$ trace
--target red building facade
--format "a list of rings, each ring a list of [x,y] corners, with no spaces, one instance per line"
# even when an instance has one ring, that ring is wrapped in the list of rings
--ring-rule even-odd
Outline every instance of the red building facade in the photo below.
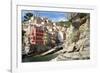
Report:
[[[44,32],[42,28],[41,30],[41,27],[36,27],[32,26],[30,32],[31,30],[30,34],[30,38],[29,36],[30,40],[30,43],[34,45],[36,44],[41,45],[45,44],[44,43],[44,38],[43,40],[44,36]]]

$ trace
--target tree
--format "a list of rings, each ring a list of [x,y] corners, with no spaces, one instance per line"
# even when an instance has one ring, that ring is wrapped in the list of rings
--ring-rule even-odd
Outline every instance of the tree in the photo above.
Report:
[[[26,13],[24,17],[24,21],[26,21],[30,20],[30,19],[33,15],[33,13]]]

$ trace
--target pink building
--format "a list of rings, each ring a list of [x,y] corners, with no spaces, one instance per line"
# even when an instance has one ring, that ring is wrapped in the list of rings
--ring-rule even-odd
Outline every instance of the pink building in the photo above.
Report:
[[[29,39],[30,37],[30,43],[34,45],[36,44],[40,44],[38,45],[43,44],[44,44],[44,38],[43,40],[44,36],[44,33],[43,29],[40,28],[42,27],[38,27],[32,26],[30,32],[31,30],[30,34]]]

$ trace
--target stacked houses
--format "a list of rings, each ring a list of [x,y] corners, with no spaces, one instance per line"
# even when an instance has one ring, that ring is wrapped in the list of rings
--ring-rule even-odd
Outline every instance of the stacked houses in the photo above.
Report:
[[[24,40],[27,40],[25,41],[23,41],[22,44],[25,43],[23,48],[25,48],[25,46],[30,48],[30,44],[33,45],[46,45],[48,41],[49,39],[49,41],[52,39],[49,38],[48,40],[48,35],[46,34],[50,34],[50,35],[54,32],[52,31],[53,27],[53,23],[49,20],[46,18],[41,18],[43,17],[39,18],[41,17],[31,17],[31,19],[22,23],[22,31],[25,31],[26,32],[24,36]],[[28,43],[25,42],[27,41]]]

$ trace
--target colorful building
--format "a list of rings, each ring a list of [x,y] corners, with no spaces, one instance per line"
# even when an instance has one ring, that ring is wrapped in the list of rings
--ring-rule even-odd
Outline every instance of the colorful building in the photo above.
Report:
[[[44,42],[44,38],[43,40],[44,36],[44,32],[42,28],[40,27],[32,26],[30,32],[31,30],[30,34],[29,39],[30,37],[30,43],[34,45],[36,44],[40,44],[38,45],[42,44],[43,46]]]

